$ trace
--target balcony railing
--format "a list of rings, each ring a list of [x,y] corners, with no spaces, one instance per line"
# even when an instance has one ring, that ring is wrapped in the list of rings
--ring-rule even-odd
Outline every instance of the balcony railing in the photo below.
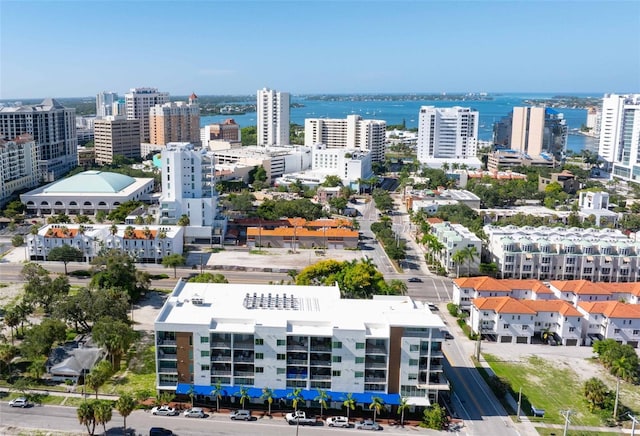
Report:
[[[311,360],[311,366],[331,366],[332,363],[331,360]]]
[[[234,358],[234,362],[254,362],[254,361],[253,357],[249,357],[235,356]]]
[[[366,349],[366,353],[369,354],[385,354],[386,356],[386,349],[385,347],[377,346],[367,346]]]
[[[306,351],[308,350],[308,346],[306,345],[292,344],[288,344],[287,347],[287,351]]]
[[[367,369],[371,368],[372,369],[385,369],[387,368],[387,364],[383,362],[365,362],[365,368]]]
[[[307,365],[307,360],[305,359],[287,359],[287,364],[290,365]]]
[[[237,371],[237,370],[233,372],[234,377],[253,377],[254,375],[254,371]]]
[[[231,341],[215,341],[211,342],[211,347],[214,348],[231,348]]]
[[[310,350],[313,352],[331,352],[332,350],[331,344],[311,344]]]
[[[177,344],[176,340],[166,339],[158,339],[158,346],[176,346]]]
[[[231,355],[214,355],[216,356],[211,356],[211,361],[214,362],[230,362],[231,360]]]
[[[159,353],[158,355],[158,359],[161,360],[176,360],[177,358],[177,354]]]
[[[177,374],[178,371],[177,368],[169,368],[159,367],[158,369],[158,373],[161,374]]]
[[[313,381],[331,381],[332,378],[331,375],[311,375],[310,380]]]
[[[370,383],[386,383],[386,378],[382,377],[365,377],[365,382]]]

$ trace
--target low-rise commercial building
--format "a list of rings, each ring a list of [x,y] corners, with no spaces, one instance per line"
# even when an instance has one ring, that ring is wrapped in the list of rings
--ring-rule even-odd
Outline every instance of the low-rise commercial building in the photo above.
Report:
[[[286,398],[295,389],[300,389],[304,400],[313,400],[321,389],[326,391],[332,402],[341,403],[350,392],[358,403],[370,404],[372,396],[380,397],[389,405],[399,404],[403,396],[412,404],[425,406],[437,401],[439,392],[450,389],[443,373],[442,333],[443,323],[439,316],[432,314],[425,305],[406,296],[375,296],[370,300],[343,299],[339,287],[236,284],[198,284],[179,281],[155,320],[157,389],[185,394],[191,389],[195,394],[211,398],[212,387],[219,383],[226,396],[234,396],[244,387],[252,400],[259,401],[264,387],[272,389],[275,399]]]

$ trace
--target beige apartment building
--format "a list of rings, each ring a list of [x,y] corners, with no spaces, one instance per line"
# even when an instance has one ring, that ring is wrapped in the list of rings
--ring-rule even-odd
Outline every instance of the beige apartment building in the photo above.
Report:
[[[200,109],[196,101],[195,95],[192,95],[188,103],[184,102],[172,102],[154,106],[150,109],[149,114],[150,143],[158,145],[165,145],[171,142],[188,142],[196,146],[200,146]]]
[[[117,117],[111,116],[95,121],[94,128],[95,160],[97,164],[112,164],[114,156],[119,155],[129,158],[138,158],[140,155],[140,120],[136,119],[126,119],[123,117]]]

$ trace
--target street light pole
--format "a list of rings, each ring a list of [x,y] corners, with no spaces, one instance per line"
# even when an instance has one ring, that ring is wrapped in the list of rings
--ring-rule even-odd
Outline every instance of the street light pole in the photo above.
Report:
[[[631,436],[635,436],[635,432],[636,424],[638,423],[638,419],[634,416],[629,413],[627,414],[632,421]]]
[[[563,417],[565,418],[565,423],[564,427],[563,436],[567,436],[568,429],[570,420],[570,417],[573,412],[570,410],[566,410],[568,411],[562,411],[560,412]]]

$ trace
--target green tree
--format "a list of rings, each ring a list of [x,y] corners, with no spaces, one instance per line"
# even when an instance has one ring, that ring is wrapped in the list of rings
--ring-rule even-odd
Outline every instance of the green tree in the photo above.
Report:
[[[185,214],[184,214],[178,219],[177,224],[178,226],[182,226],[185,227],[190,225],[190,218]]]
[[[382,409],[384,405],[384,401],[379,397],[375,396],[373,396],[371,400],[373,401],[369,404],[369,410],[373,410],[374,413],[373,418],[374,423],[376,420],[377,414],[379,414]]]
[[[10,364],[13,359],[14,358],[19,355],[19,349],[11,344],[2,343],[0,346],[0,376],[5,373],[10,374]]]
[[[348,202],[347,198],[337,196],[330,199],[329,200],[329,204],[332,210],[337,213],[342,213],[347,206]]]
[[[143,204],[142,202],[135,200],[130,200],[119,205],[116,209],[111,211],[108,215],[107,218],[111,221],[119,223],[123,223],[128,215],[134,210],[138,207],[142,206]]]
[[[123,418],[124,422],[123,428],[126,435],[127,429],[126,419],[132,412],[135,408],[136,404],[132,396],[128,392],[120,395],[119,399],[115,403],[115,408]]]
[[[28,372],[34,379],[39,380],[42,376],[45,373],[46,369],[45,365],[47,361],[47,357],[43,356],[33,357],[31,363],[28,368]]]
[[[267,173],[264,167],[261,165],[256,168],[254,172],[250,173],[249,178],[249,182],[255,190],[260,190],[270,185],[267,180]]]
[[[23,245],[24,244],[24,240],[23,236],[18,234],[18,235],[13,236],[11,241],[13,247],[19,247]]]
[[[326,187],[335,187],[342,186],[342,180],[339,176],[335,175],[327,175],[324,181],[321,185],[321,186]]]
[[[423,413],[423,421],[422,425],[428,428],[438,430],[442,430],[446,422],[446,413],[445,409],[438,404],[433,404],[433,405],[425,409]]]
[[[106,349],[112,366],[117,371],[120,367],[120,362],[122,357],[126,352],[134,341],[136,337],[136,332],[125,322],[121,320],[108,317],[104,317],[95,323],[92,330],[92,337],[96,344]]]
[[[264,387],[262,390],[262,394],[260,398],[268,402],[268,416],[271,416],[271,408],[274,398],[274,394],[273,389],[272,389],[268,387]]]
[[[112,406],[111,401],[105,400],[100,400],[95,403],[94,408],[95,418],[96,424],[103,426],[104,434],[107,434],[106,428],[106,424],[112,419]]]
[[[172,267],[174,270],[174,278],[178,277],[177,276],[177,267],[185,264],[185,260],[183,256],[177,253],[176,253],[165,256],[162,260],[162,265],[166,268]]]
[[[98,394],[99,390],[108,380],[113,372],[113,368],[109,361],[100,361],[85,377],[85,385],[91,390],[95,391],[96,399],[98,399]]]
[[[228,283],[228,281],[224,275],[217,273],[213,273],[205,272],[190,278],[188,281],[194,283]]]
[[[248,388],[245,386],[241,386],[239,391],[238,392],[239,401],[242,409],[244,406],[245,402],[251,398],[248,392]]]
[[[302,395],[302,389],[300,388],[295,388],[293,391],[288,394],[287,395],[288,398],[291,398],[293,407],[295,411],[297,411],[298,403],[302,401],[304,401],[304,399]]]
[[[62,321],[55,319],[48,318],[43,320],[40,324],[34,326],[26,332],[24,340],[21,347],[22,354],[28,358],[33,359],[44,356],[48,356],[51,349],[55,343],[62,342],[66,339],[66,325]]]
[[[464,253],[464,257],[467,262],[467,276],[471,277],[471,263],[473,263],[479,254],[475,246],[467,246],[469,247],[465,247],[462,251]]]
[[[596,409],[603,409],[605,405],[607,399],[610,394],[607,389],[606,385],[599,379],[595,377],[592,377],[585,382],[584,387],[584,394],[588,402],[590,411],[592,412]]]
[[[330,399],[326,391],[322,389],[318,389],[318,394],[314,399],[314,401],[317,401],[320,406],[320,416],[322,419],[324,409],[327,408],[327,403]]]
[[[141,291],[148,287],[148,282],[143,284],[139,279],[143,276],[138,276],[134,262],[130,255],[116,250],[110,250],[93,259],[92,264],[92,278],[90,283],[90,287],[96,289],[113,289],[120,290],[127,294],[133,301],[137,300]]]
[[[351,410],[355,410],[356,401],[353,397],[353,393],[347,393],[347,394],[342,404],[345,408],[347,413],[347,419],[349,419],[350,411]]]
[[[408,400],[406,397],[402,397],[399,404],[397,409],[397,413],[401,415],[401,426],[404,426],[404,417],[405,411],[411,407],[411,406],[412,405],[408,404]]]
[[[216,412],[220,411],[219,410],[219,400],[222,398],[223,394],[223,390],[221,384],[222,383],[218,380],[214,386],[213,385],[210,395],[216,399]]]
[[[67,264],[70,262],[78,262],[82,260],[85,254],[80,250],[76,248],[69,245],[64,244],[64,245],[55,247],[50,250],[47,256],[47,260],[54,261],[59,261],[63,262],[65,271],[65,275],[68,275],[67,268]]]
[[[392,279],[389,283],[389,293],[393,295],[406,295],[408,290],[407,284],[402,280],[398,279]]]
[[[464,250],[460,250],[458,251],[452,255],[451,259],[456,265],[456,277],[460,277],[460,265],[465,261],[466,257]]]
[[[85,425],[87,429],[88,435],[94,435],[96,422],[95,409],[95,402],[91,401],[83,401],[80,405],[77,410],[77,416],[79,421],[81,425]]]
[[[249,126],[247,127],[241,128],[241,141],[243,146],[257,145],[257,126]]]
[[[95,216],[96,223],[103,223],[106,219],[107,215],[105,211],[103,210],[98,210]]]

